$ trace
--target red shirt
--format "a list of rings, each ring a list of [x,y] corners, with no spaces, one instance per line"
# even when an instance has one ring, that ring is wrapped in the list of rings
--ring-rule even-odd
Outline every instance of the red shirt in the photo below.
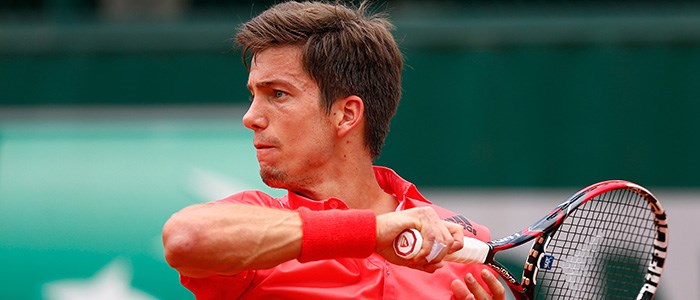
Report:
[[[482,286],[486,287],[478,274],[486,266],[448,263],[433,274],[389,263],[382,257],[376,253],[366,258],[342,258],[301,263],[296,260],[288,261],[270,269],[245,271],[234,276],[217,276],[205,278],[191,278],[181,275],[181,284],[193,292],[198,300],[229,299],[422,299],[450,299],[452,295],[450,284],[455,279],[463,280],[466,273],[471,272]],[[432,204],[419,193],[416,187],[396,174],[393,170],[382,167],[375,167],[375,175],[378,182],[385,192],[392,195],[401,202],[397,210],[431,205],[441,218],[460,224],[465,228],[465,236],[475,237],[488,242],[490,236],[487,228],[477,224],[458,214]],[[282,198],[274,198],[260,191],[246,191],[228,197],[216,202],[246,204],[291,210],[306,207],[313,210],[348,209],[347,205],[341,200],[333,198],[322,201],[314,201],[290,192]]]

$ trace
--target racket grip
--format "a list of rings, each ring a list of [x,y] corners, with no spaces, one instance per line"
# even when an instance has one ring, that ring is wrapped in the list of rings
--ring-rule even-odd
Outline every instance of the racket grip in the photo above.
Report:
[[[453,253],[447,255],[444,259],[449,261],[466,264],[480,263],[484,263],[490,251],[490,247],[486,243],[474,238],[464,237],[463,248]],[[395,253],[400,257],[406,259],[410,259],[416,256],[422,247],[423,239],[418,230],[414,229],[405,229],[393,242]]]

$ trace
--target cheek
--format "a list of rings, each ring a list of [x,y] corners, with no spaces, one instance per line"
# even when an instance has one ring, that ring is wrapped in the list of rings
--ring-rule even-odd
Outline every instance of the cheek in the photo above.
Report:
[[[313,124],[310,124],[296,133],[296,140],[291,142],[298,142],[304,144],[306,155],[323,155],[332,152],[335,140],[335,133],[329,125],[322,122],[317,122]]]

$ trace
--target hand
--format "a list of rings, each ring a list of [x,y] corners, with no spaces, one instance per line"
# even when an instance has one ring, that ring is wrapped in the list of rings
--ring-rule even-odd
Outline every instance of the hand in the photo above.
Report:
[[[453,293],[453,299],[460,300],[505,300],[505,289],[498,279],[487,269],[482,269],[480,275],[488,287],[491,292],[492,296],[478,282],[470,272],[465,277],[464,281],[458,279],[453,281],[451,285]]]
[[[443,265],[442,261],[445,256],[462,248],[464,236],[463,227],[453,223],[441,220],[435,211],[430,207],[420,207],[397,212],[389,213],[377,216],[377,239],[376,252],[392,263],[402,265],[432,273]],[[394,251],[393,246],[394,239],[405,229],[415,229],[419,230],[423,239],[423,244],[417,255],[411,259],[405,259],[398,257]],[[439,245],[445,245],[439,251],[436,257],[429,261],[425,258],[430,254],[431,250],[436,243]]]

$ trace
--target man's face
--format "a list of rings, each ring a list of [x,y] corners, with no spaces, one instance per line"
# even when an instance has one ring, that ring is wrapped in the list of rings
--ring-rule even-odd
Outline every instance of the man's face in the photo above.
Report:
[[[296,189],[311,185],[323,177],[321,170],[331,157],[335,133],[330,118],[320,104],[320,91],[316,82],[304,71],[301,61],[301,49],[296,46],[285,46],[266,49],[256,54],[252,61],[248,82],[248,87],[252,95],[252,103],[243,118],[243,124],[254,132],[254,141],[262,179],[269,186],[279,188]]]

